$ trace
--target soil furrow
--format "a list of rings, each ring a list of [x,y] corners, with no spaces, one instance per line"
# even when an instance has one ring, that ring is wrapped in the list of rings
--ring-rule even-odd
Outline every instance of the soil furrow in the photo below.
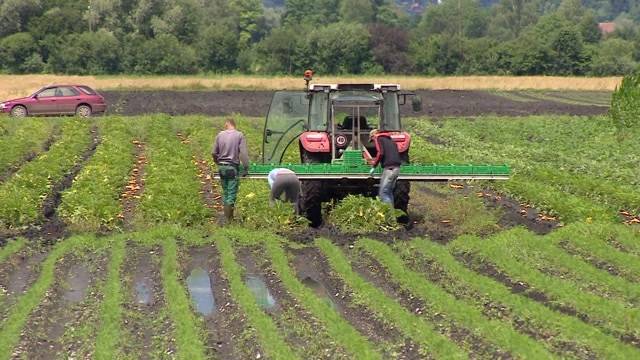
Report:
[[[17,172],[23,166],[36,158],[41,154],[47,152],[49,149],[57,139],[58,134],[54,131],[48,139],[43,143],[41,148],[37,151],[33,151],[29,153],[24,155],[24,157],[0,174],[0,184],[7,180]]]
[[[602,325],[598,320],[592,318],[587,314],[581,312],[570,306],[558,303],[549,298],[547,294],[541,291],[533,290],[530,285],[522,281],[516,281],[512,279],[505,273],[492,264],[486,261],[476,262],[471,254],[464,254],[457,257],[459,261],[469,268],[479,273],[490,277],[506,286],[515,294],[520,294],[543,304],[551,309],[567,315],[576,317],[586,323],[599,327]],[[616,333],[613,334],[624,342],[640,348],[640,338],[630,333]],[[606,331],[613,333],[613,331]]]
[[[607,272],[611,275],[621,277],[631,282],[639,282],[640,280],[638,277],[634,276],[630,273],[625,271],[610,263],[606,261],[593,256],[589,254],[589,253],[574,246],[568,241],[561,241],[559,244],[560,248],[570,254],[578,257],[584,260],[595,267],[599,269]]]
[[[145,149],[145,144],[138,140],[134,140],[133,143],[136,147],[135,152],[135,163],[130,175],[129,180],[121,196],[122,202],[122,213],[118,216],[122,219],[125,230],[131,230],[134,228],[136,217],[136,211],[140,198],[144,191],[145,179],[145,168],[148,163],[146,158]]]
[[[405,338],[394,328],[385,324],[372,312],[368,309],[358,305],[353,302],[351,293],[342,280],[330,272],[330,267],[327,261],[318,249],[306,247],[301,249],[289,249],[294,256],[291,263],[297,272],[300,282],[309,278],[322,285],[326,290],[328,298],[334,303],[336,309],[350,324],[379,348],[385,358],[404,359],[414,359],[425,358],[420,354],[419,346],[410,340]]]
[[[211,210],[212,214],[219,217],[219,213],[222,209],[222,199],[220,190],[217,184],[213,180],[213,176],[211,168],[206,160],[197,157],[195,161],[196,161],[198,169],[198,174],[202,187],[201,193],[206,207]]]
[[[184,268],[183,278],[187,279],[194,269],[204,269],[209,276],[215,304],[215,310],[211,315],[203,316],[207,333],[208,347],[210,352],[220,359],[242,359],[252,357],[261,352],[256,339],[252,336],[244,336],[247,328],[247,321],[230,294],[228,280],[222,275],[220,260],[215,246],[196,247],[189,250],[189,257]]]
[[[52,241],[62,238],[66,236],[66,224],[57,215],[56,211],[61,201],[62,192],[72,186],[73,180],[80,172],[84,166],[94,154],[101,140],[98,131],[97,126],[93,126],[90,132],[92,137],[92,141],[90,145],[81,156],[77,163],[68,171],[64,178],[52,187],[51,191],[44,201],[42,210],[45,220],[41,226],[32,228],[27,231],[27,237],[34,238],[40,237],[47,241]]]
[[[486,296],[466,287],[462,287],[457,284],[457,280],[452,278],[436,263],[424,258],[413,257],[409,258],[404,258],[406,264],[412,270],[421,273],[430,281],[440,286],[446,291],[460,300],[466,301],[468,300],[482,307],[481,311],[487,318],[510,322],[516,330],[537,340],[550,342],[555,352],[562,354],[568,354],[580,359],[594,359],[598,356],[585,344],[580,344],[575,342],[562,340],[557,338],[558,334],[553,331],[541,328],[536,324],[531,323],[527,318],[521,317],[513,313],[509,306],[501,303],[499,299],[486,298]]]
[[[33,312],[23,331],[20,343],[15,350],[14,357],[37,358],[51,358],[65,354],[70,357],[75,357],[80,353],[89,354],[91,344],[86,341],[94,337],[75,330],[92,323],[87,320],[93,318],[101,296],[96,289],[105,278],[107,258],[97,254],[89,254],[84,256],[69,255],[60,260],[57,265],[54,274],[56,280],[37,309]]]
[[[13,304],[15,304],[19,297],[26,292],[29,288],[38,278],[40,271],[41,262],[45,259],[47,255],[46,251],[37,249],[24,249],[16,254],[0,265],[0,325],[7,316]]]
[[[477,357],[497,359],[513,359],[512,355],[498,348],[480,336],[473,334],[470,330],[460,326],[448,318],[446,314],[435,312],[431,309],[428,304],[413,295],[396,284],[381,264],[366,253],[360,252],[351,255],[353,269],[361,276],[374,285],[386,293],[390,297],[417,316],[421,316],[428,320],[440,333],[448,337],[462,348],[469,348],[472,357]]]
[[[123,353],[133,358],[148,359],[156,358],[176,352],[175,344],[171,342],[172,324],[164,310],[164,293],[160,276],[160,266],[161,248],[157,246],[150,249],[132,245],[127,252],[127,260],[123,266],[125,296],[123,305],[124,315],[122,327],[126,336]]]

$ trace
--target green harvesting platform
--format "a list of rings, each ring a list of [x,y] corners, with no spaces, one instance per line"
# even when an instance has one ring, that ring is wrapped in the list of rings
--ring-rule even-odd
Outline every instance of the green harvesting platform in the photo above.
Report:
[[[378,166],[372,175],[370,172],[371,168],[363,159],[360,151],[352,151],[346,150],[341,158],[331,163],[296,164],[252,164],[249,169],[248,178],[264,179],[273,168],[287,168],[295,172],[300,179],[312,180],[337,179],[379,179],[382,169]],[[399,180],[422,181],[477,180],[508,180],[510,175],[510,169],[508,165],[490,165],[450,164],[446,165],[432,164],[409,164],[401,166]]]

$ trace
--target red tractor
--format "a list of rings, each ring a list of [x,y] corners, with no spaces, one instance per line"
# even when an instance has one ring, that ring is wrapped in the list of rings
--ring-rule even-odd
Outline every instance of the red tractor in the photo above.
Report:
[[[279,91],[274,94],[265,125],[263,140],[263,164],[278,164],[284,161],[291,162],[298,161],[288,156],[288,150],[297,145],[299,149],[301,163],[333,163],[340,160],[347,149],[361,151],[363,162],[369,161],[377,155],[376,147],[369,139],[370,130],[378,129],[389,134],[396,144],[404,162],[409,163],[410,135],[403,130],[400,115],[400,106],[405,104],[412,93],[402,93],[398,84],[318,84],[308,85],[312,75],[308,72],[304,74],[307,82],[307,91]],[[312,226],[317,227],[322,223],[322,203],[351,194],[377,195],[378,183],[372,178],[365,179],[345,177],[338,179],[328,177],[324,179],[320,176],[312,180],[302,180],[301,210],[310,221]],[[410,188],[410,181],[398,180],[394,195],[395,207],[407,213]],[[415,112],[419,110],[421,104],[417,98],[412,103]],[[408,217],[404,216],[399,220],[407,222]]]

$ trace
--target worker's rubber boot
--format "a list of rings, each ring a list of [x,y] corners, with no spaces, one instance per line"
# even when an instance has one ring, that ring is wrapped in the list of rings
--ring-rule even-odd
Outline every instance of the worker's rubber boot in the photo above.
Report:
[[[234,205],[224,205],[224,210],[225,224],[229,224],[233,221],[234,213]]]

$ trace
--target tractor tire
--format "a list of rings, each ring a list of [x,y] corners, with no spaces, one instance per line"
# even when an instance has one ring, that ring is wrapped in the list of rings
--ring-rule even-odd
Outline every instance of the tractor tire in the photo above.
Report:
[[[300,208],[302,213],[309,221],[312,227],[316,228],[322,225],[323,219],[322,220],[323,182],[320,180],[303,180],[301,183],[301,195]],[[322,163],[324,159],[322,154],[318,154],[307,152],[300,146],[301,163]]]
[[[11,110],[10,114],[12,117],[16,117],[20,118],[25,117],[28,115],[26,107],[25,107],[21,105],[15,105]]]
[[[307,180],[305,181],[301,181],[302,198],[301,199],[301,208],[302,214],[310,221],[310,226],[316,228],[321,226],[323,221],[322,214],[322,204],[323,196],[322,191],[323,185],[321,180]]]
[[[394,208],[401,210],[405,213],[402,216],[398,217],[398,222],[404,224],[409,224],[408,207],[410,196],[410,181],[404,180],[398,180],[394,192]]]

